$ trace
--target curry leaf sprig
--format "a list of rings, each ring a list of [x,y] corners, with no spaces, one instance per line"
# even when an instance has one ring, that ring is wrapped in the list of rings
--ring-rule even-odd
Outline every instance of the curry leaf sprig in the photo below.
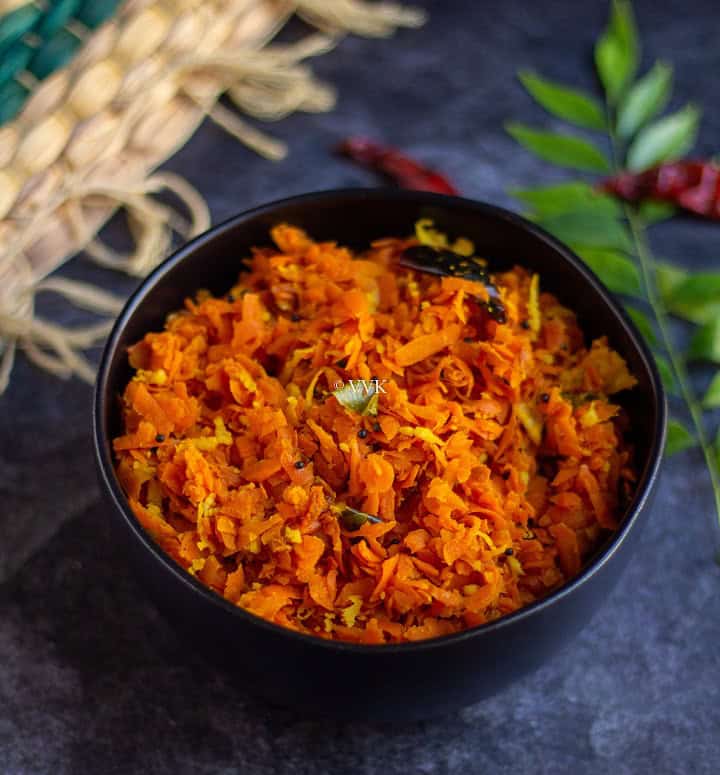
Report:
[[[712,443],[705,427],[704,410],[720,408],[720,370],[716,374],[702,399],[695,393],[688,374],[688,363],[702,361],[720,365],[720,272],[690,272],[654,258],[645,233],[651,224],[670,218],[676,210],[669,204],[650,202],[637,206],[625,204],[598,189],[597,181],[573,180],[553,185],[510,192],[528,208],[527,216],[570,245],[612,291],[620,295],[627,311],[653,351],[659,371],[668,392],[683,399],[692,423],[690,427],[675,413],[669,424],[666,454],[670,455],[699,444],[708,468],[720,523],[720,432]],[[583,173],[616,174],[624,170],[635,172],[681,157],[694,146],[702,112],[691,103],[674,112],[662,115],[672,96],[673,67],[659,60],[639,79],[640,42],[630,0],[613,0],[608,26],[595,45],[595,64],[605,99],[547,79],[528,71],[521,71],[518,78],[531,96],[551,115],[577,128],[598,133],[591,139],[572,132],[545,131],[512,121],[505,126],[510,135],[527,150],[547,162]],[[689,348],[684,353],[676,346],[670,327],[671,314],[695,327]]]

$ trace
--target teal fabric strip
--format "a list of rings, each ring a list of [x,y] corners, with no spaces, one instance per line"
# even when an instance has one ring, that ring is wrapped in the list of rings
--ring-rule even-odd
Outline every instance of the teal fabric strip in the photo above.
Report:
[[[34,49],[21,40],[13,45],[7,48],[0,59],[0,86],[15,78],[16,75],[26,69],[34,53]]]
[[[18,113],[28,96],[28,90],[15,80],[12,80],[0,87],[0,125],[5,123],[13,118]]]
[[[119,0],[85,0],[77,14],[77,19],[90,28],[94,29],[112,16],[119,4]]]
[[[75,16],[82,4],[82,0],[59,0],[51,5],[37,25],[34,30],[36,34],[43,38],[47,38],[53,35]]]
[[[21,7],[3,17],[0,21],[0,51],[18,41],[22,36],[31,31],[42,17],[43,13],[41,9],[33,4],[21,6]]]
[[[43,46],[37,50],[29,65],[29,70],[36,79],[42,80],[63,66],[74,54],[81,44],[81,40],[62,27],[51,37],[44,41]]]

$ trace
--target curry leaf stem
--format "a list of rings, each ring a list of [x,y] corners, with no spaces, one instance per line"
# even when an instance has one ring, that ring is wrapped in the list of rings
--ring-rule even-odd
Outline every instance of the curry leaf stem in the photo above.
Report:
[[[708,439],[704,428],[701,408],[688,374],[685,359],[675,348],[670,330],[667,311],[658,290],[654,272],[654,261],[640,220],[630,207],[626,206],[625,212],[633,237],[643,280],[647,294],[648,301],[655,317],[663,344],[668,354],[678,385],[680,393],[689,410],[698,442],[703,454],[712,485],[719,528],[720,526],[720,474],[712,445]]]
[[[624,203],[623,208],[632,236],[644,286],[649,304],[657,324],[661,340],[670,360],[680,394],[688,409],[699,445],[709,474],[714,497],[716,514],[716,527],[720,530],[720,466],[713,447],[708,439],[704,428],[701,407],[691,383],[683,355],[676,349],[670,329],[668,312],[661,295],[658,291],[655,268],[657,263],[654,258],[645,233],[646,229],[642,219],[630,205]],[[622,167],[622,157],[608,107],[608,122],[614,172],[619,172]],[[720,563],[720,550],[716,558]]]

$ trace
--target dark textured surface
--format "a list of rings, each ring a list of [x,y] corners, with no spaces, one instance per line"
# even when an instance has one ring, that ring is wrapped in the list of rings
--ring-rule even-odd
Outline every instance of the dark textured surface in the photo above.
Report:
[[[0,489],[4,497],[0,528],[0,576],[8,575],[15,559],[34,553],[0,589],[0,771],[12,773],[279,773],[569,773],[716,773],[720,722],[717,688],[720,675],[720,574],[713,562],[712,495],[697,452],[689,452],[666,466],[657,504],[636,559],[601,612],[579,638],[536,674],[491,700],[447,718],[409,725],[321,723],[258,704],[189,652],[143,597],[108,533],[95,482],[88,432],[91,390],[77,382],[60,382],[37,372],[20,358],[10,390],[0,401]],[[493,2],[428,2],[432,18],[425,30],[403,33],[391,42],[350,39],[313,66],[340,89],[339,107],[329,115],[293,117],[270,129],[290,142],[291,158],[278,166],[255,157],[209,125],[168,166],[189,178],[208,198],[216,221],[262,201],[315,189],[374,182],[370,176],[328,156],[327,149],[346,133],[364,133],[389,139],[448,171],[467,195],[508,205],[507,186],[538,183],[560,175],[517,149],[501,130],[506,118],[550,123],[512,80],[516,67],[531,66],[548,75],[592,86],[588,60],[591,41],[604,22],[605,2]],[[699,151],[713,154],[720,131],[718,72],[720,68],[720,15],[715,0],[636,3],[647,57],[665,56],[677,64],[676,92],[707,107]],[[680,220],[654,229],[658,253],[698,267],[717,262],[718,227]],[[64,271],[127,291],[133,284],[78,261]],[[45,309],[56,319],[72,319],[61,305]]]

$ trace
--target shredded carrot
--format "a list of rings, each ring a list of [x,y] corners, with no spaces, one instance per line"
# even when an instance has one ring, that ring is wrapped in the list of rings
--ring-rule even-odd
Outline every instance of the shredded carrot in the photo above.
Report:
[[[271,231],[275,246],[254,249],[249,269],[223,299],[202,291],[166,320],[165,330],[149,333],[128,351],[134,374],[123,395],[123,434],[114,440],[118,476],[138,521],[163,549],[199,581],[241,608],[285,627],[323,638],[375,644],[439,637],[496,619],[549,594],[574,576],[621,519],[620,493],[628,493],[634,481],[633,451],[621,433],[627,418],[610,396],[636,384],[622,359],[603,338],[586,345],[573,313],[540,287],[543,278],[520,267],[490,276],[505,314],[501,321],[489,313],[487,288],[482,282],[424,274],[399,266],[398,257],[419,238],[383,238],[360,256],[332,243],[315,243],[301,229],[281,224]],[[346,506],[376,517],[350,531],[339,516]],[[373,383],[375,392],[353,406],[337,390],[352,383],[360,391]],[[419,236],[451,244],[425,222]],[[473,256],[471,242],[452,242]]]

